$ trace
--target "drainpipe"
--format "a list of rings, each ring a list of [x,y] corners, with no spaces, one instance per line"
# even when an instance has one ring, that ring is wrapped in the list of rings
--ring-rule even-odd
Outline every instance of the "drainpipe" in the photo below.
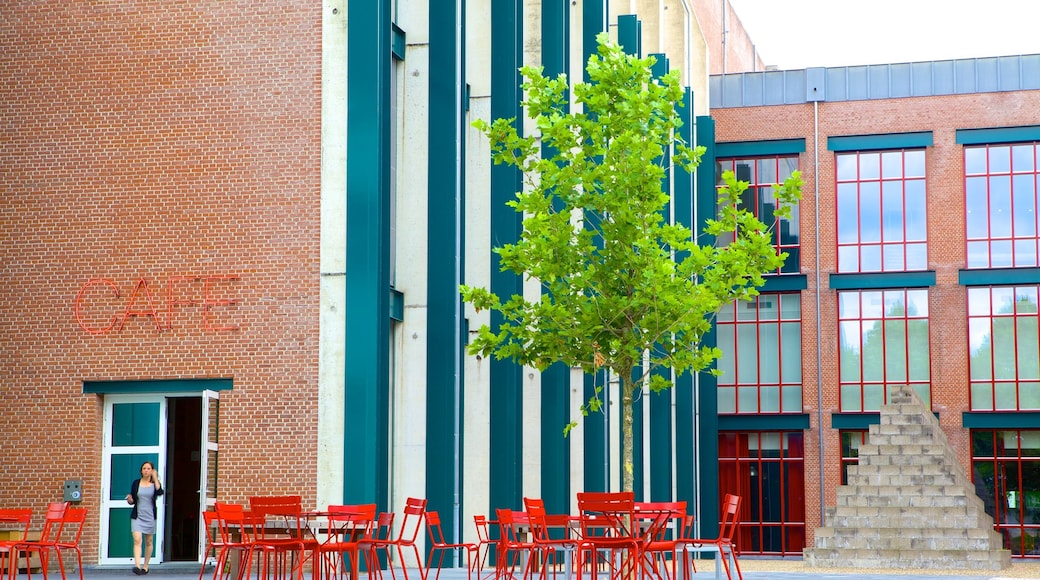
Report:
[[[813,164],[815,222],[815,291],[816,313],[817,355],[817,405],[819,445],[819,488],[821,519],[821,527],[825,525],[824,460],[823,401],[822,360],[822,342],[820,338],[822,330],[821,317],[821,292],[820,245],[819,145],[819,129],[818,100],[814,100],[814,159]]]

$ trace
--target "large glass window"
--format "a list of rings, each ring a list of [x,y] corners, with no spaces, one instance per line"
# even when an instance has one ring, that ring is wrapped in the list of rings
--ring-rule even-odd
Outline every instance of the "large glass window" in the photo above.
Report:
[[[780,294],[762,294],[751,301],[737,301],[722,308],[717,316],[717,345],[723,351],[717,365],[722,374],[718,377],[718,411],[723,414],[746,413],[802,413],[801,326],[800,293]]]
[[[1040,342],[1038,338],[1038,285],[1008,287],[981,287],[968,289],[969,366],[971,388],[970,407],[976,411],[1040,410]]]
[[[737,539],[737,550],[743,554],[783,554],[800,555],[805,544],[804,434],[800,432],[722,432],[719,436],[719,488],[720,496],[730,492],[742,498]]]
[[[894,289],[871,291],[844,291],[839,293],[839,328],[840,406],[842,412],[879,411],[881,406],[889,401],[890,386],[910,384],[924,403],[930,406],[930,386],[928,292],[924,289]]]
[[[777,204],[773,188],[788,178],[798,167],[798,156],[777,156],[743,159],[722,159],[717,161],[718,184],[722,185],[721,174],[726,171],[734,171],[737,179],[750,183],[741,202],[743,207],[753,212],[763,223],[773,228],[773,243],[779,252],[785,252],[789,255],[777,273],[800,273],[800,242],[798,205],[793,206],[790,219],[784,218],[778,221],[774,214]],[[729,241],[720,236],[719,242],[723,244]]]
[[[1038,266],[1038,242],[1040,238],[1038,225],[1037,198],[1039,176],[1037,157],[1040,153],[1036,143],[971,147],[964,148],[966,208],[967,268],[1034,267]]]
[[[925,150],[894,150],[889,151],[836,153],[837,197],[838,271],[843,273],[916,271],[927,269],[927,231],[926,208]]]
[[[982,499],[986,512],[993,517],[996,529],[1003,538],[1005,548],[1011,550],[1012,556],[1040,557],[1040,430],[972,430],[972,477],[977,495]]]

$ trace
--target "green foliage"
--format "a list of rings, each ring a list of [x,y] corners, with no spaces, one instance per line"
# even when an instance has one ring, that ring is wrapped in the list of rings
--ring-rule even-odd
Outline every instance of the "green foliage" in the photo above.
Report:
[[[671,381],[650,373],[653,368],[700,371],[709,367],[720,351],[700,344],[714,313],[726,302],[755,296],[763,273],[778,269],[786,256],[772,246],[769,228],[740,206],[740,195],[748,184],[737,182],[730,171],[724,177],[726,186],[719,190],[719,215],[708,223],[705,233],[713,237],[728,231],[737,233],[725,247],[697,244],[689,228],[668,223],[664,212],[670,196],[661,189],[667,162],[692,173],[704,148],[690,149],[678,135],[683,93],[676,70],[657,80],[651,76],[652,57],[643,59],[628,55],[600,34],[598,54],[590,57],[587,68],[592,83],[573,86],[576,113],[567,111],[568,85],[566,77],[546,78],[538,68],[523,67],[526,114],[536,123],[537,135],[519,136],[511,118],[473,124],[490,139],[493,161],[518,167],[525,177],[525,188],[508,204],[524,215],[521,239],[497,248],[503,269],[540,282],[544,290],[540,299],[529,301],[518,295],[503,300],[486,289],[462,286],[462,298],[476,308],[500,311],[503,321],[496,332],[485,324],[471,342],[468,352],[511,359],[543,370],[556,361],[591,373],[604,366],[622,380],[623,404],[630,406],[633,389],[642,381],[630,381],[632,369],[640,366],[654,392],[671,387]],[[797,172],[777,190],[779,217],[786,217],[800,194],[801,181]],[[582,409],[583,414],[600,410],[599,391]]]

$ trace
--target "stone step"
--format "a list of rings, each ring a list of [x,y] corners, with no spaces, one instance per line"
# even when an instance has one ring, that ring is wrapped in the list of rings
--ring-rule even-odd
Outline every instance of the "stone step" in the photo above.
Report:
[[[804,559],[808,566],[815,567],[853,568],[879,568],[949,570],[1000,570],[1011,566],[1010,550],[951,550],[940,552],[924,552],[917,550],[899,550],[853,549],[845,550],[809,548],[804,550]]]
[[[846,506],[853,507],[930,507],[953,508],[965,508],[972,504],[981,503],[976,496],[956,495],[915,495],[911,496],[903,495],[884,495],[886,496],[841,493],[837,496],[838,502],[836,507]]]
[[[880,497],[893,496],[910,498],[916,496],[928,497],[937,495],[953,497],[958,496],[974,495],[974,491],[961,486],[952,485],[858,485],[848,484],[837,488],[837,496],[855,496],[867,494]]]
[[[838,528],[912,528],[920,525],[923,520],[936,527],[930,529],[957,528],[981,528],[988,524],[988,515],[983,511],[965,510],[960,513],[944,508],[916,508],[912,511],[902,507],[894,508],[850,508],[827,516],[826,524]]]
[[[854,529],[841,526],[837,523],[818,529],[816,543],[816,547],[880,547],[881,544],[894,541],[905,542],[915,542],[917,547],[924,549],[955,549],[971,547],[978,549],[987,549],[1000,546],[1002,541],[1001,535],[992,529],[974,528],[966,529],[928,527],[920,528],[920,522],[908,527],[885,527]]]
[[[850,471],[847,478],[849,486],[946,486],[965,485],[967,482],[965,478],[952,473],[927,474],[923,473],[905,473],[888,465],[886,470],[868,470],[867,474],[858,470],[854,473]],[[890,474],[886,471],[895,471]]]

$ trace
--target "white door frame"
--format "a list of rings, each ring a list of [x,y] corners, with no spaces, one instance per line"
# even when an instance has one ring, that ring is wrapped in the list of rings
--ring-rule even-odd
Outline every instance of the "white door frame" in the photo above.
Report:
[[[133,565],[133,556],[124,558],[111,558],[107,556],[109,549],[109,524],[110,510],[114,508],[125,508],[129,506],[123,497],[129,492],[132,481],[120,482],[111,482],[111,458],[113,454],[142,453],[155,453],[158,458],[156,468],[161,482],[165,481],[167,458],[168,405],[166,392],[128,395],[105,395],[104,400],[103,439],[99,544],[99,564],[104,565]],[[112,447],[113,405],[128,403],[156,403],[160,404],[158,425],[159,435],[158,444],[153,446],[129,446],[116,448]],[[155,554],[151,561],[157,564],[162,562],[165,537],[165,509],[156,509],[156,534],[154,538],[154,548]]]

